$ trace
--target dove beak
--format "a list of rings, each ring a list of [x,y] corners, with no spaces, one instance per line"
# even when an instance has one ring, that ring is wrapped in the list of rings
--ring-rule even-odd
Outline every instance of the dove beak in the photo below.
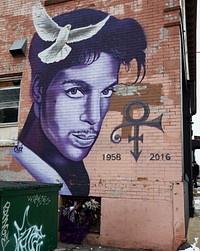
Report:
[[[67,42],[67,40],[61,40],[61,44],[65,45]]]

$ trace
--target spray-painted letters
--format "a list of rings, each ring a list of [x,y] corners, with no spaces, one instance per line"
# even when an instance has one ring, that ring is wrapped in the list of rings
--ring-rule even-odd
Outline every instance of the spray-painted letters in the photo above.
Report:
[[[2,217],[2,221],[1,236],[1,243],[2,249],[3,251],[5,250],[7,245],[9,241],[9,223],[8,225],[9,215],[10,203],[8,200],[3,207]]]
[[[42,224],[39,228],[37,225],[32,225],[29,223],[28,216],[29,206],[27,206],[25,210],[21,227],[20,228],[18,224],[15,220],[14,223],[14,225],[16,229],[16,233],[14,234],[15,242],[16,242],[15,251],[22,251],[27,250],[36,251],[40,251],[43,244],[43,239],[45,238],[45,234],[42,234]]]

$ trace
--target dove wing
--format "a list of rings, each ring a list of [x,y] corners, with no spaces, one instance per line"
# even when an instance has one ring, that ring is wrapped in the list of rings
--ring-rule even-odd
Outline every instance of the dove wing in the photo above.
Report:
[[[85,40],[92,37],[93,36],[105,25],[110,16],[108,15],[106,18],[94,25],[90,25],[88,26],[75,29],[71,30],[69,34],[69,39],[68,37],[67,43],[71,43],[78,42],[82,40]]]
[[[43,63],[47,63],[47,64],[51,63],[58,62],[66,58],[70,52],[71,51],[71,47],[69,45],[65,44],[57,43],[55,43],[43,51],[38,54],[39,57]]]
[[[57,23],[53,21],[51,17],[48,15],[46,11],[42,5],[38,3],[39,4],[34,5],[32,9],[32,13],[34,26],[36,31],[41,38],[45,41],[54,41],[57,37],[61,28],[62,27],[59,27]]]

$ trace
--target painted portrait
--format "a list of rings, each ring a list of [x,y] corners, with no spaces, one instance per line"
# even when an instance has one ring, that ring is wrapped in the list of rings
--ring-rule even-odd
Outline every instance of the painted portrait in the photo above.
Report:
[[[119,19],[103,11],[94,9],[80,9],[64,13],[53,18],[49,16],[43,6],[37,4],[33,9],[33,22],[36,31],[30,44],[29,57],[31,69],[31,77],[30,92],[32,100],[32,106],[19,138],[18,146],[12,149],[12,156],[38,181],[63,184],[60,195],[88,196],[90,192],[90,180],[84,160],[90,153],[100,133],[102,124],[109,109],[111,100],[119,83],[119,72],[122,65],[129,71],[130,65],[133,60],[137,63],[137,73],[132,76],[131,86],[145,78],[145,66],[146,62],[145,51],[147,44],[145,34],[141,25],[133,18]]]

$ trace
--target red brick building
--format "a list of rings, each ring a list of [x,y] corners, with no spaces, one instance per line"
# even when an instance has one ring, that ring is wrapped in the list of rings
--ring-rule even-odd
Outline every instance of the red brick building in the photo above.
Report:
[[[31,11],[36,1],[3,1],[0,10],[1,14],[0,31],[1,35],[0,92],[0,143],[1,147],[0,176],[1,180],[40,180],[46,182],[61,182],[65,184],[60,194],[66,196],[87,196],[100,198],[101,204],[101,212],[100,233],[87,235],[88,242],[101,245],[131,248],[150,248],[154,250],[175,250],[186,238],[189,217],[193,215],[191,167],[192,163],[191,132],[191,116],[196,113],[195,75],[196,71],[195,61],[196,37],[196,1],[160,0],[108,1],[49,0],[40,1],[51,18],[61,15],[53,21],[54,25],[48,25],[47,19],[41,21],[41,9],[37,5],[35,18]],[[91,25],[96,29],[85,38],[86,29],[74,35],[73,30]],[[59,32],[68,23],[72,25],[67,39],[67,29],[64,35]],[[47,51],[40,57],[40,53],[54,44],[58,43],[59,47],[51,47],[51,52]],[[66,18],[61,14],[74,12]],[[72,35],[76,36],[74,43],[70,43]],[[69,56],[67,51],[66,42],[70,47]],[[57,35],[62,35],[61,44]],[[53,39],[53,28],[57,32]],[[38,36],[32,38],[37,29]]]

